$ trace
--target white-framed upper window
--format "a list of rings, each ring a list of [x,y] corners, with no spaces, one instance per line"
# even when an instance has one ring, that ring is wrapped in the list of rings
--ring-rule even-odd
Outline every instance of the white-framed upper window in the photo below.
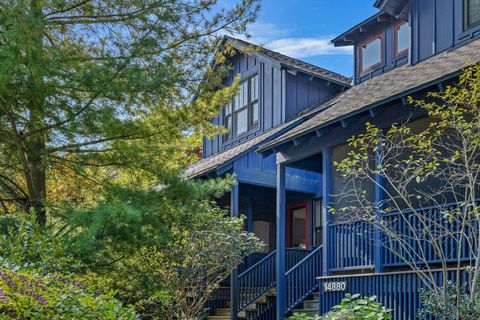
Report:
[[[258,74],[256,74],[241,83],[237,94],[232,101],[225,106],[224,111],[224,126],[228,131],[224,138],[224,142],[230,139],[241,135],[253,129],[258,128],[259,122],[259,79]]]
[[[383,42],[383,32],[365,41],[360,44],[360,71],[361,73],[369,71],[382,64],[383,62],[383,56],[382,52]]]
[[[395,56],[398,56],[408,52],[410,47],[410,27],[408,23],[404,21],[400,21],[394,25]]]
[[[480,24],[480,0],[464,0],[464,29],[467,29],[475,25]]]

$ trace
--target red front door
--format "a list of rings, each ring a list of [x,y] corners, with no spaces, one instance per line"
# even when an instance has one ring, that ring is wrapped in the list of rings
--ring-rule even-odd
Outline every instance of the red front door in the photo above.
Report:
[[[306,201],[292,205],[287,207],[286,232],[286,246],[290,248],[298,248],[309,249],[309,217],[308,204]]]

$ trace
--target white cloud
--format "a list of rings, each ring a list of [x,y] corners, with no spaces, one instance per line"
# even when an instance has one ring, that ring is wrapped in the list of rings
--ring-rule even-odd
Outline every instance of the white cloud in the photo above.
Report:
[[[348,47],[335,47],[331,42],[331,37],[321,37],[319,38],[283,38],[272,41],[266,44],[266,47],[270,49],[295,58],[305,58],[326,55],[352,54],[352,48]]]
[[[237,36],[237,37],[265,47],[289,56],[300,59],[320,56],[325,55],[352,55],[352,47],[335,47],[331,42],[332,36],[306,37],[295,37],[293,30],[278,27],[275,24],[269,23],[256,22],[249,26],[247,32],[251,37],[247,39],[245,36]]]

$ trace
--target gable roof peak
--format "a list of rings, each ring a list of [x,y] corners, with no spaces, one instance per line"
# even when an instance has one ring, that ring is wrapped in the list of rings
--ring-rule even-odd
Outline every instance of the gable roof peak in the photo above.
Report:
[[[240,49],[250,46],[256,49],[258,54],[265,56],[278,62],[285,67],[297,70],[304,73],[308,74],[336,83],[345,87],[350,87],[353,79],[335,72],[309,63],[283,54],[266,48],[242,39],[235,38],[231,36],[225,35],[224,38],[224,42],[228,41],[232,42],[235,48]]]

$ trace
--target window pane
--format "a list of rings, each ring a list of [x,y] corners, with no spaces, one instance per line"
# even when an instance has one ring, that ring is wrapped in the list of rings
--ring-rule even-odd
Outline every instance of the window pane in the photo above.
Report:
[[[349,207],[358,207],[358,200],[356,196],[357,191],[355,191],[354,187],[365,191],[365,196],[367,200],[373,202],[375,199],[375,184],[369,180],[355,181],[355,187],[352,183],[351,178],[344,178],[341,173],[334,169],[332,183],[333,207],[337,210]],[[346,158],[351,150],[351,148],[347,143],[333,148],[332,153],[332,161],[339,162]],[[338,212],[333,215],[334,221],[340,221],[347,220],[350,216],[348,212]]]
[[[241,105],[242,107],[248,105],[249,100],[248,97],[248,81],[246,81],[240,86],[242,86],[242,90],[243,96],[242,98],[243,104]]]
[[[228,139],[232,138],[232,118],[231,116],[227,116],[224,121],[224,125],[227,130],[227,132],[224,136],[224,140],[230,140]]]
[[[480,22],[480,1],[478,0],[465,0],[466,13],[465,16],[466,21],[465,22],[465,27],[467,28],[471,26]]]
[[[381,52],[381,46],[382,42],[381,38],[378,38],[373,40],[361,47],[362,53],[362,70],[365,70],[381,62],[382,57]]]
[[[252,125],[256,125],[258,123],[259,117],[259,113],[258,102],[255,102],[252,106],[251,110],[252,114],[251,119],[252,117]]]
[[[294,248],[301,248],[306,249],[306,243],[307,237],[306,230],[307,220],[306,222],[307,217],[307,213],[306,208],[300,208],[292,210],[292,244]]]
[[[397,50],[396,54],[401,53],[408,49],[409,49],[410,43],[410,28],[408,23],[404,23],[398,27],[397,30]]]
[[[245,109],[235,114],[236,118],[236,130],[235,134],[238,135],[239,135],[246,132],[248,129],[248,109]]]
[[[234,102],[233,110],[237,110],[237,109],[241,108],[242,88],[240,85],[239,91],[235,97]]]
[[[314,226],[315,230],[314,239],[314,244],[315,246],[319,246],[323,244],[323,229],[322,208],[322,201],[321,199],[317,199],[313,201],[314,219]]]
[[[258,75],[255,75],[255,76],[251,78],[251,101],[254,101],[258,99]]]
[[[226,105],[225,110],[225,115],[230,115],[232,111],[232,102],[230,102]]]

